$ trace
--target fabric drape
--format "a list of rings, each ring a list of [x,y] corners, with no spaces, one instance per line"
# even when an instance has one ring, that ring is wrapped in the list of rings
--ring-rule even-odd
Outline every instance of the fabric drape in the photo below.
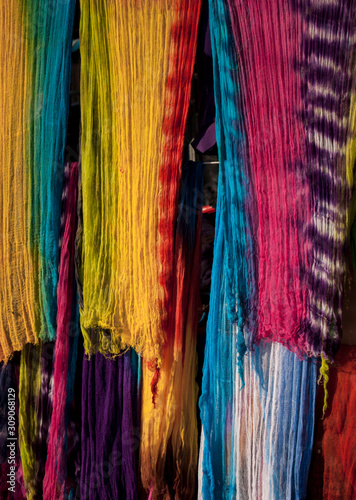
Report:
[[[80,280],[83,284],[83,306],[81,312],[81,322],[86,352],[90,354],[98,350],[103,353],[119,354],[121,350],[132,347],[145,358],[161,364],[163,347],[172,306],[173,260],[174,250],[174,226],[176,218],[185,124],[188,110],[200,7],[200,1],[192,0],[125,1],[87,0],[81,4],[81,62],[83,233]]]
[[[353,99],[356,79],[355,52],[356,10],[354,2],[342,0],[328,4],[316,1],[239,2],[234,0],[210,0],[210,14],[215,75],[214,79],[217,114],[217,131],[221,172],[219,189],[224,201],[222,206],[227,256],[225,266],[229,319],[238,323],[246,345],[251,349],[262,339],[278,341],[301,356],[321,356],[331,361],[338,346],[342,328],[342,305],[346,267],[345,257],[348,239],[355,147],[355,117]]]
[[[48,443],[43,492],[43,499],[66,498],[66,492],[68,432],[69,408],[73,400],[74,384],[77,360],[77,349],[79,330],[79,314],[74,272],[74,248],[76,232],[77,210],[78,164],[74,163],[69,166],[69,177],[67,187],[63,190],[62,205],[62,214],[63,225],[58,286],[57,336],[54,354],[53,407]]]
[[[8,359],[13,351],[20,350],[27,342],[38,343],[38,339],[51,340],[55,339],[56,321],[56,292],[58,273],[58,241],[60,221],[61,196],[69,95],[71,39],[75,0],[16,1],[2,2],[0,10],[0,47],[2,74],[0,89],[0,116],[2,127],[0,142],[0,183],[2,206],[0,213],[1,238],[0,245],[1,268],[0,273],[1,292],[0,329],[0,360]]]
[[[197,372],[197,354],[196,349],[200,299],[199,291],[200,286],[201,236],[203,179],[203,163],[188,162],[183,166],[176,230],[173,275],[173,302],[167,339],[163,349],[163,363],[158,371],[147,361],[143,360],[140,460],[140,466],[142,485],[150,492],[151,498],[196,498],[196,478],[198,451],[198,435],[196,409],[197,403],[198,387],[195,380]]]

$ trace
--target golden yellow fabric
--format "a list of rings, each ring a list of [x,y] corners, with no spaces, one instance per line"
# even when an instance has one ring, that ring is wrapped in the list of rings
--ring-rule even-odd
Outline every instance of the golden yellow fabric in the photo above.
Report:
[[[128,347],[134,347],[143,357],[161,362],[161,350],[165,337],[165,322],[172,270],[173,234],[184,132],[185,119],[188,109],[200,2],[195,0],[125,0],[118,2],[107,0],[82,0],[80,26],[82,67],[81,72],[83,234],[81,280],[83,284],[83,307],[81,311],[81,322],[86,352],[118,353]]]
[[[152,371],[147,362],[143,362],[142,381],[142,394],[140,460],[141,479],[144,487],[152,492],[153,498],[171,498],[164,469],[168,465],[171,483],[175,485],[176,493],[181,492],[174,498],[194,498],[198,451],[198,436],[196,412],[198,389],[195,379],[197,370],[196,333],[197,326],[192,317],[194,313],[190,308],[189,316],[185,333],[185,342],[186,356],[177,346],[173,346],[165,352],[157,386],[157,396],[154,403],[151,390]]]
[[[142,398],[141,421],[140,466],[142,485],[151,492],[152,498],[180,498],[185,499],[194,498],[198,450],[198,435],[196,411],[197,407],[198,387],[196,382],[197,364],[196,342],[199,317],[200,284],[201,226],[201,213],[196,217],[202,207],[196,206],[197,194],[202,192],[203,170],[200,164],[192,164],[189,168],[185,167],[182,178],[182,192],[186,192],[186,199],[181,201],[178,219],[176,238],[174,295],[175,299],[171,314],[171,326],[167,342],[163,351],[163,361],[161,367],[152,378],[152,363],[144,360],[142,364]]]
[[[25,95],[27,80],[24,34],[22,20],[21,3],[17,1],[3,2],[0,8],[0,60],[1,68],[0,91],[0,121],[2,129],[0,136],[0,195],[1,199],[0,218],[1,235],[0,242],[0,360],[7,360],[14,350],[20,350],[26,342],[35,342],[37,338],[35,332],[35,316],[33,308],[35,297],[33,274],[33,261],[30,254],[28,240],[28,201],[29,183],[24,168],[25,160],[24,151],[25,131]]]
[[[1,65],[0,94],[0,117],[2,129],[0,136],[0,197],[2,203],[0,209],[0,360],[7,360],[14,350],[20,350],[26,342],[37,343],[39,338],[43,340],[54,340],[56,330],[56,292],[58,276],[60,214],[69,93],[71,37],[75,0],[60,2],[56,0],[12,0],[2,2],[0,6],[0,59]]]

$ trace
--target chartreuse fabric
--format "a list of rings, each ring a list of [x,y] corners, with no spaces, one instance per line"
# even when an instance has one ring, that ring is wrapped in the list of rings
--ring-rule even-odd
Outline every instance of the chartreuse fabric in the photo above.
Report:
[[[125,0],[117,2],[110,0],[86,0],[81,3],[81,60],[82,164],[83,232],[80,279],[83,284],[83,306],[81,310],[81,322],[86,353],[118,354],[121,350],[132,347],[145,358],[153,360],[159,368],[162,362],[162,347],[165,341],[172,305],[174,235],[185,125],[189,104],[200,8],[200,0]]]
[[[2,74],[0,85],[0,118],[2,129],[0,137],[0,185],[1,195],[0,224],[1,228],[0,251],[0,360],[7,360],[15,350],[19,350],[28,342],[37,343],[39,338],[46,340],[54,339],[56,324],[56,292],[58,269],[58,238],[60,223],[60,208],[69,94],[71,38],[75,0],[14,0],[0,3],[0,57]]]
[[[53,363],[55,346],[53,342],[44,343],[40,340],[39,345],[26,345],[21,353],[19,385],[19,402],[18,435],[21,461],[26,498],[31,499],[43,498],[43,483],[47,454],[47,446],[52,413],[53,385]]]

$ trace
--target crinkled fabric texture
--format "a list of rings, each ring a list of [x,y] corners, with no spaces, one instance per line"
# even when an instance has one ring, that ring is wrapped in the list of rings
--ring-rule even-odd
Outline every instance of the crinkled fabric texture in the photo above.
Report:
[[[81,40],[81,70],[83,227],[80,281],[83,285],[83,306],[81,312],[81,324],[87,353],[97,352],[119,354],[122,349],[132,347],[146,359],[162,361],[162,348],[166,339],[173,298],[174,225],[176,219],[185,126],[189,103],[200,8],[200,0],[166,0],[148,1],[126,0],[118,2],[107,0],[82,1],[80,34]]]
[[[355,111],[353,98],[356,78],[356,4],[350,0],[323,1],[293,0],[262,1],[210,0],[210,19],[214,65],[214,85],[217,114],[216,123],[221,173],[219,186],[226,251],[225,265],[227,308],[230,320],[238,324],[247,346],[251,349],[263,339],[280,342],[298,355],[321,356],[332,360],[338,346],[342,328],[342,304],[346,266],[345,257],[350,227],[350,213],[355,153]]]
[[[141,422],[140,463],[141,478],[144,488],[150,492],[150,498],[177,498],[188,499],[196,497],[196,479],[198,452],[198,433],[196,412],[198,389],[195,378],[197,373],[197,357],[196,346],[200,307],[200,278],[203,177],[203,164],[188,162],[183,166],[175,239],[173,301],[167,338],[163,351],[163,362],[159,369],[144,360],[142,367],[143,376]]]
[[[45,473],[45,467],[47,455],[47,446],[52,413],[53,375],[54,342],[42,343],[41,341],[38,345],[27,344],[21,353],[19,388],[19,427],[18,431],[20,452],[26,496],[28,500],[43,498],[43,480]]]
[[[78,163],[72,163],[69,168],[69,180],[62,197],[62,219],[60,268],[57,295],[58,299],[57,324],[57,336],[54,355],[54,370],[53,407],[50,431],[48,441],[47,456],[43,489],[43,498],[49,500],[66,498],[67,494],[66,482],[67,474],[67,462],[69,411],[73,398],[77,356],[77,348],[79,332],[79,314],[74,269],[74,256],[77,216]]]
[[[296,355],[280,344],[276,343],[262,342],[255,352],[247,352],[243,361],[244,385],[241,389],[241,380],[236,367],[237,348],[236,343],[236,327],[229,323],[223,291],[224,283],[221,279],[220,299],[217,304],[212,297],[210,314],[218,312],[218,321],[209,316],[203,376],[203,385],[200,403],[203,433],[200,451],[199,498],[212,499],[218,498],[256,500],[289,500],[306,497],[307,478],[312,451],[318,364],[314,358],[300,361]],[[216,286],[214,273],[212,287]]]
[[[140,361],[135,351],[131,350],[114,359],[108,359],[99,353],[88,359],[84,358],[83,362],[82,383],[82,404],[81,449],[81,469],[79,497],[91,500],[106,498],[134,500],[138,498],[138,456],[140,437],[139,412],[140,377]]]
[[[324,419],[321,421],[322,399],[322,394],[318,395],[318,402],[316,414],[316,429],[313,453],[309,477],[308,496],[309,500],[353,500],[356,496],[356,458],[355,454],[356,444],[355,424],[356,406],[356,346],[342,345],[336,356],[335,364],[330,370],[328,409]]]
[[[15,0],[2,3],[0,10],[0,47],[2,75],[0,89],[0,118],[2,125],[2,133],[0,139],[0,183],[2,206],[0,213],[1,240],[0,245],[1,268],[0,273],[0,360],[8,359],[13,351],[20,350],[27,342],[38,343],[38,339],[51,340],[55,339],[56,323],[56,292],[58,273],[58,248],[63,168],[68,109],[70,74],[71,38],[75,0],[66,0],[59,2],[55,0]]]

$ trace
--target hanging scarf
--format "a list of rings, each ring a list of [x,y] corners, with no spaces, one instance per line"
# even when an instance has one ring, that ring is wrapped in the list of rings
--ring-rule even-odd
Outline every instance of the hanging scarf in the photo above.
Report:
[[[143,361],[143,388],[141,418],[140,470],[143,485],[150,493],[152,498],[195,498],[195,494],[198,448],[198,435],[196,415],[197,396],[198,388],[195,380],[197,369],[197,357],[196,348],[200,297],[201,219],[203,183],[203,164],[190,162],[183,168],[175,243],[174,268],[174,289],[172,314],[166,343],[163,350],[164,355],[162,366],[152,379],[152,365],[147,361]],[[155,385],[152,392],[153,381]]]
[[[105,0],[88,0],[82,2],[81,17],[81,62],[83,227],[82,260],[79,279],[83,284],[83,307],[81,311],[81,322],[86,352],[118,353],[131,345],[144,357],[161,364],[161,352],[172,307],[174,233],[185,124],[188,111],[200,6],[200,0],[127,0],[116,2]]]
[[[67,431],[69,415],[69,408],[73,399],[74,383],[76,368],[79,319],[77,312],[78,307],[74,277],[74,247],[76,231],[77,208],[78,164],[73,162],[70,167],[70,175],[68,185],[63,192],[64,200],[62,196],[63,224],[64,228],[62,238],[58,287],[57,338],[55,347],[53,408],[48,446],[43,492],[43,499],[65,498],[66,489],[67,461],[67,450],[68,444]]]
[[[114,359],[106,359],[100,352],[89,359],[84,358],[83,362],[82,385],[82,415],[81,438],[81,472],[79,497],[91,500],[99,498],[125,498],[129,500],[134,500],[138,498],[138,453],[140,436],[139,415],[140,362],[136,353],[132,350]]]
[[[216,234],[210,308],[204,366],[202,396],[200,402],[203,428],[201,492],[204,498],[292,498],[304,496],[311,449],[317,365],[313,356],[323,356],[321,372],[327,377],[326,359],[333,359],[341,332],[341,305],[345,275],[345,254],[349,229],[355,136],[355,117],[351,99],[355,83],[356,8],[351,2],[341,1],[326,5],[322,2],[210,0],[217,138],[220,163]],[[278,341],[286,347],[266,344],[262,341]],[[242,360],[247,348],[255,351]]]
[[[243,372],[244,384],[241,388],[241,374],[236,363],[240,349],[236,324],[230,322],[227,311],[226,280],[222,271],[226,255],[221,220],[222,215],[220,198],[218,202],[211,293],[203,373],[202,394],[200,404],[203,433],[200,450],[199,497],[206,499],[222,498],[233,499],[237,498],[266,500],[304,498],[313,439],[315,398],[317,382],[317,364],[315,359],[299,360],[296,354],[292,353],[282,345],[264,342],[253,352],[249,352],[243,359]]]
[[[296,355],[280,344],[262,342],[255,352],[249,352],[244,359],[244,374],[245,384],[243,389],[239,390],[240,379],[238,373],[235,382],[231,376],[231,364],[229,368],[229,378],[224,378],[225,372],[220,373],[214,384],[204,384],[201,402],[203,429],[203,440],[201,444],[199,498],[210,499],[217,498],[257,500],[286,500],[306,497],[307,480],[312,451],[318,364],[312,358],[300,361]],[[227,347],[231,347],[231,339],[235,334],[226,317],[224,328],[219,329],[215,335],[224,338]],[[207,372],[214,367],[210,353],[204,369],[204,377],[208,378]],[[224,366],[225,354],[221,349],[220,366]],[[210,337],[207,340],[209,347],[214,343]],[[227,399],[226,394],[233,396]],[[218,339],[214,338],[215,345]]]
[[[356,12],[354,2],[342,0],[326,5],[322,2],[279,0],[275,2],[262,1],[210,0],[210,9],[217,112],[217,131],[221,171],[219,188],[222,201],[222,223],[225,231],[227,295],[229,319],[239,324],[239,333],[251,349],[262,339],[278,341],[299,355],[320,356],[332,360],[339,343],[342,325],[342,303],[345,274],[345,251],[348,237],[355,135],[355,116],[350,103],[356,80],[355,52]]]
[[[2,125],[0,144],[0,179],[2,206],[0,213],[1,238],[0,251],[2,265],[0,271],[1,296],[0,333],[0,360],[8,359],[14,350],[19,350],[28,342],[38,342],[38,338],[45,340],[53,340],[55,336],[57,272],[58,266],[58,238],[60,222],[60,207],[69,92],[71,35],[75,0],[21,1],[15,0],[10,2],[3,2],[0,9],[0,50],[2,66],[0,117]]]

